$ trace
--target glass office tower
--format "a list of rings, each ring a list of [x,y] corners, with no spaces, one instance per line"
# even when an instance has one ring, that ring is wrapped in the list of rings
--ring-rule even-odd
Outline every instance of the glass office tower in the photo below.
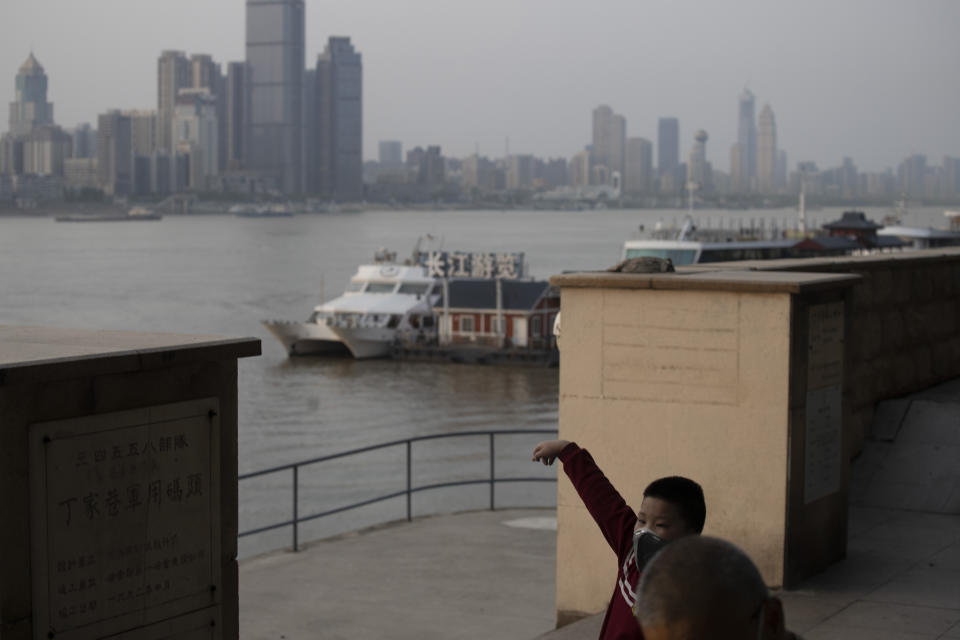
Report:
[[[247,168],[258,173],[283,193],[301,193],[304,186],[304,152],[303,87],[305,63],[305,0],[246,0],[247,15],[246,54],[249,106],[246,123],[245,162]]]

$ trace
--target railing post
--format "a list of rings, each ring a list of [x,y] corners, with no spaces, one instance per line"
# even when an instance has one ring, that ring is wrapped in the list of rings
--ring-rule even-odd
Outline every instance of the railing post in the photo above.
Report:
[[[406,509],[407,513],[406,516],[408,522],[412,520],[412,441],[407,440],[406,445]]]
[[[495,438],[495,433],[491,432],[489,435],[490,461],[490,509],[491,511],[495,510],[495,448],[494,444]]]
[[[293,548],[294,552],[298,552],[298,466],[296,465],[292,467],[293,475]]]

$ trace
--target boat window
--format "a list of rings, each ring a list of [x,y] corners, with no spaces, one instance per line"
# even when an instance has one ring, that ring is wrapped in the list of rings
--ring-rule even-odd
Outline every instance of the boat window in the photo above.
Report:
[[[388,282],[373,282],[369,283],[365,292],[374,294],[383,293],[392,293],[396,287],[396,283]]]
[[[345,290],[347,292],[358,292],[362,291],[366,283],[361,281],[350,281],[347,286]]]
[[[387,324],[387,328],[396,328],[399,324],[402,318],[402,315],[392,314]]]
[[[674,266],[688,265],[694,263],[697,253],[695,249],[667,249],[645,248],[628,248],[625,252],[625,258],[629,259],[639,257],[654,257],[666,259],[670,258]]]
[[[419,295],[426,294],[430,286],[430,283],[425,283],[403,282],[400,286],[398,293],[404,294]]]
[[[422,322],[423,328],[432,328],[434,325],[434,316],[425,316]]]

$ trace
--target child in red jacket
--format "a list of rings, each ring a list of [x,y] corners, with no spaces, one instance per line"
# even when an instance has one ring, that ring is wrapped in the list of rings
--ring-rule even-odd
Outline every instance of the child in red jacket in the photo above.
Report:
[[[610,546],[617,555],[619,566],[616,586],[601,627],[600,640],[619,640],[642,639],[643,635],[632,613],[637,601],[636,589],[643,566],[661,546],[680,537],[701,534],[705,519],[705,503],[701,487],[695,481],[676,476],[655,480],[645,489],[639,511],[635,513],[606,478],[587,451],[568,441],[554,440],[539,443],[534,449],[533,460],[549,465],[558,457],[573,485]]]

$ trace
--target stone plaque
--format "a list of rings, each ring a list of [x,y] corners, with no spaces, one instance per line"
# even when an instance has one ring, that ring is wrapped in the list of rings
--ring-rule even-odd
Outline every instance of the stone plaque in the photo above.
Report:
[[[841,488],[843,463],[842,430],[842,392],[844,343],[844,310],[842,302],[812,305],[809,310],[809,323],[807,365],[807,382],[804,461],[804,502],[808,504],[818,499],[836,492]]]
[[[95,638],[126,632],[133,638],[218,628],[220,590],[219,409],[217,398],[199,400],[30,425],[34,638]]]

